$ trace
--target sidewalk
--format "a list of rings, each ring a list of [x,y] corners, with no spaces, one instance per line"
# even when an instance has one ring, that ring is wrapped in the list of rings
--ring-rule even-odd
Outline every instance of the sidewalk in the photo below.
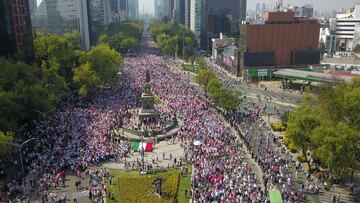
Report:
[[[172,166],[172,161],[176,158],[179,163],[180,159],[184,156],[184,149],[181,147],[179,142],[176,142],[173,144],[170,142],[163,141],[155,145],[155,148],[153,152],[146,152],[144,157],[144,161],[148,163],[151,163],[154,158],[155,160],[157,155],[158,159],[158,160],[155,165],[166,168]],[[106,168],[117,169],[126,169],[124,166],[125,162],[125,158],[120,160],[116,160],[109,162],[103,164],[102,166]],[[138,161],[136,160],[141,160],[141,157],[139,152],[132,152],[126,158],[126,162],[128,163],[132,163]],[[165,153],[165,159],[163,159],[163,153]],[[170,160],[170,153],[172,156],[172,160]]]

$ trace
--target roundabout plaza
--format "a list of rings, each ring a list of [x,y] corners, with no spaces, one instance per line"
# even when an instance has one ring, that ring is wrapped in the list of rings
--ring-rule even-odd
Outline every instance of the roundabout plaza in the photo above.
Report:
[[[188,75],[181,71],[181,64],[174,60],[147,54],[134,58],[128,58],[123,62],[121,73],[112,83],[110,88],[99,90],[92,101],[81,101],[77,104],[58,111],[45,120],[37,124],[36,129],[27,136],[43,136],[34,149],[25,149],[24,157],[27,161],[26,169],[29,173],[24,182],[31,202],[55,202],[65,197],[78,202],[101,202],[106,198],[107,202],[189,202],[191,197],[192,202],[267,202],[270,188],[278,188],[284,198],[296,202],[303,197],[303,189],[299,188],[290,166],[294,165],[294,160],[283,156],[274,146],[271,135],[264,130],[260,133],[254,130],[253,124],[263,121],[258,107],[231,115],[225,120],[222,114],[198,87],[193,87],[187,79]],[[22,182],[15,180],[7,185],[8,194],[12,198],[20,197]],[[240,126],[243,130],[241,136],[232,126]]]

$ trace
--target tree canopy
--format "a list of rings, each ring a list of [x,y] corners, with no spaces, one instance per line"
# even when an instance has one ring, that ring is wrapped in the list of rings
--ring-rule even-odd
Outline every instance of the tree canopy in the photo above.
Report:
[[[332,174],[340,178],[349,177],[353,172],[359,168],[360,164],[360,78],[358,77],[348,84],[339,84],[334,87],[322,87],[320,94],[316,96],[305,94],[302,102],[294,111],[290,113],[288,123],[287,135],[291,142],[297,147],[302,150],[307,160],[306,153],[308,150],[312,152],[312,157],[320,162],[320,165],[329,169]]]
[[[120,53],[124,53],[128,52],[137,48],[140,41],[140,37],[142,36],[143,29],[143,25],[139,22],[124,22],[122,23],[114,23],[104,27],[98,39],[98,43],[101,44],[106,44]]]
[[[154,21],[150,26],[150,33],[157,43],[162,53],[166,55],[175,56],[183,56],[187,60],[194,55],[194,49],[196,46],[196,42],[194,34],[190,30],[186,30],[184,26],[177,23],[172,23],[161,21]]]
[[[8,153],[11,148],[11,145],[5,143],[11,143],[13,142],[14,134],[15,133],[9,132],[5,133],[1,131],[0,132],[0,157],[2,157]]]
[[[122,60],[123,59],[121,55],[113,49],[111,49],[108,45],[104,44],[100,44],[100,45],[93,47],[90,51],[83,55],[80,60],[85,63],[89,63],[91,64],[91,68],[93,69],[100,79],[102,84],[106,83],[108,81],[119,72],[119,67]]]
[[[47,87],[48,83],[44,80],[39,79],[38,75],[38,71],[35,66],[26,64],[20,61],[16,62],[4,58],[0,58],[0,62],[2,65],[0,68],[0,130],[7,131],[16,130],[20,124],[29,121],[40,116],[33,111],[47,111],[51,109],[54,103],[50,99],[50,89]]]
[[[223,86],[220,79],[212,72],[208,70],[201,70],[197,75],[195,79],[197,83],[204,86],[206,91],[209,93],[212,99],[218,107],[222,108],[226,111],[234,111],[239,105],[241,101],[240,96],[237,92],[232,89],[223,87]]]
[[[197,74],[195,79],[198,84],[205,86],[205,88],[207,87],[209,83],[212,79],[216,79],[217,77],[214,73],[208,70],[202,70]]]
[[[25,123],[30,123],[44,115],[39,112],[48,112],[53,110],[63,96],[70,96],[74,92],[78,92],[81,96],[86,96],[90,94],[100,85],[106,84],[110,80],[118,73],[122,59],[121,54],[112,49],[108,45],[102,44],[94,47],[88,52],[79,51],[78,38],[78,33],[73,32],[62,36],[56,35],[39,35],[35,40],[35,50],[37,61],[32,66],[20,61],[16,62],[10,59],[4,58],[0,58],[0,90],[0,131],[6,132],[10,131],[17,133],[18,128]],[[130,44],[133,42],[124,42]]]
[[[79,94],[82,96],[86,96],[93,92],[98,85],[99,85],[101,81],[98,75],[92,68],[91,64],[89,63],[84,63],[86,64],[82,64],[78,69],[77,67],[74,71],[74,78],[73,78],[75,82],[76,83],[80,86],[79,90]]]

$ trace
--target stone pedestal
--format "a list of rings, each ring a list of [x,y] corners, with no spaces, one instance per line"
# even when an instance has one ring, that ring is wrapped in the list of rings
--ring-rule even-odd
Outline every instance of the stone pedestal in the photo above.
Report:
[[[146,123],[153,122],[157,123],[158,121],[160,116],[158,111],[155,109],[154,104],[154,96],[152,92],[151,93],[150,80],[149,72],[147,70],[146,75],[146,80],[144,88],[144,92],[141,96],[142,107],[140,108],[138,116],[139,116],[139,121],[142,123]]]

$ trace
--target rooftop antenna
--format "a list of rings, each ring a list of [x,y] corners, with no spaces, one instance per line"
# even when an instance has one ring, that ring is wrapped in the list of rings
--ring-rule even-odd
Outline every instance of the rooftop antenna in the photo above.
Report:
[[[283,9],[283,0],[279,0],[276,4],[276,11],[279,12]]]

